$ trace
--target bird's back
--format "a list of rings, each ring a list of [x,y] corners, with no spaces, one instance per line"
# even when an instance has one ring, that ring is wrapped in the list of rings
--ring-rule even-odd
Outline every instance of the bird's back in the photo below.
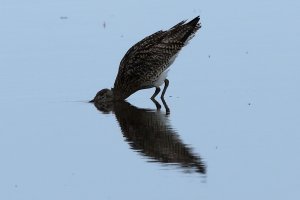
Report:
[[[164,31],[159,31],[145,38],[130,48],[121,61],[119,68],[118,74],[115,81],[113,91],[117,99],[125,99],[138,90],[153,87],[153,84],[164,71],[171,65],[181,48],[186,45],[189,40],[193,37],[195,33],[201,26],[199,22],[199,16],[189,22],[183,21],[177,24],[168,30]]]

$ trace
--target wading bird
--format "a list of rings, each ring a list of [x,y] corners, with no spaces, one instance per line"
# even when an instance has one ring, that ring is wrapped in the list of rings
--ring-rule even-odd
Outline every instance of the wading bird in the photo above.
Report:
[[[169,84],[169,80],[166,78],[170,66],[174,61],[179,52],[195,34],[197,30],[201,28],[200,17],[199,16],[188,22],[182,21],[177,24],[168,30],[164,31],[161,30],[145,38],[130,48],[120,62],[119,70],[113,88],[109,89],[103,89],[99,91],[91,102],[107,102],[124,100],[137,91],[142,89],[146,89],[154,87],[156,88],[154,93],[150,99],[154,99],[160,91],[160,87],[164,82],[164,87],[160,98],[164,98],[165,93]]]

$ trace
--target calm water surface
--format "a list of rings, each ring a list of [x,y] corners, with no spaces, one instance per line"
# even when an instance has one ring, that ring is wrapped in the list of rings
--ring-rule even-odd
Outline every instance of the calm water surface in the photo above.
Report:
[[[247,2],[227,1],[186,1],[178,3],[167,1],[130,1],[125,4],[92,0],[88,1],[27,1],[2,1],[0,11],[1,34],[0,39],[0,199],[161,199],[299,199],[300,173],[300,134],[300,89],[299,66],[300,38],[299,19],[300,2],[296,1],[251,1]],[[144,37],[160,29],[167,29],[183,19],[191,19],[197,15],[201,16],[202,28],[188,46],[184,48],[169,72],[170,85],[167,91],[165,101],[171,113],[166,112],[165,104],[158,98],[161,109],[157,110],[156,106],[149,98],[155,89],[140,91],[129,98],[127,102],[109,105],[95,105],[87,103],[100,89],[112,86],[117,72],[119,62],[129,47]]]

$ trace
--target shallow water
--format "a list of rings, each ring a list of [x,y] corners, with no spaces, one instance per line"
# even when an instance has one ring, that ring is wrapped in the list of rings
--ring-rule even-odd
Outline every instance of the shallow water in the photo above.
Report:
[[[296,1],[284,2],[279,1],[217,2],[186,1],[179,3],[164,1],[151,2],[129,1],[126,5],[97,1],[14,1],[3,1],[0,10],[0,21],[2,25],[0,41],[0,199],[177,199],[296,199],[300,197],[300,160],[298,155],[300,139],[299,73],[300,31],[298,26],[300,3]],[[112,105],[94,105],[87,102],[103,87],[112,87],[120,60],[130,46],[144,37],[160,29],[167,29],[183,19],[191,19],[197,15],[201,16],[202,28],[189,45],[184,48],[172,66],[169,75],[170,84],[165,99],[170,112],[166,112],[164,103],[157,97],[161,109],[157,110],[156,105],[149,98],[155,89],[139,91],[125,102]]]

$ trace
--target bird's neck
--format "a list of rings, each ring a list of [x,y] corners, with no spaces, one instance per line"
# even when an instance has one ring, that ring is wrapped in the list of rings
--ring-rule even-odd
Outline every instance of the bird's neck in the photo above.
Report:
[[[111,88],[112,92],[113,92],[113,96],[115,101],[125,100],[128,96],[124,95],[125,94],[121,91],[117,89],[113,88]]]

